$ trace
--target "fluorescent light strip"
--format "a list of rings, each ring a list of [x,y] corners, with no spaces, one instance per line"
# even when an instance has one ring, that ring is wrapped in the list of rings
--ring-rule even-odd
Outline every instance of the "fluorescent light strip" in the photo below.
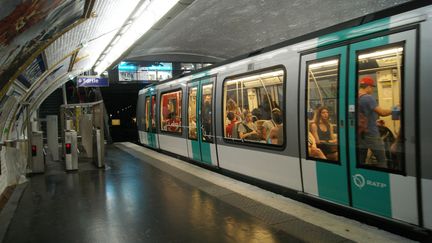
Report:
[[[121,36],[116,45],[114,45],[110,51],[107,50],[107,56],[102,60],[100,64],[95,67],[95,71],[100,74],[108,68],[114,62],[131,46],[142,36],[158,21],[180,0],[154,0],[143,3],[144,6],[141,6],[136,15],[140,12],[143,12],[135,19],[134,19],[128,30]],[[140,9],[144,7],[144,10]]]
[[[374,52],[366,54],[361,55],[360,54],[358,58],[360,59],[364,59],[374,57],[386,55],[399,53],[403,51],[403,48],[401,47],[397,48],[396,48],[380,51]]]
[[[243,78],[233,79],[235,80],[230,80],[225,84],[227,85],[241,81],[249,81],[253,80],[262,79],[273,77],[276,77],[283,76],[283,71],[281,70],[277,70],[279,71],[273,71],[273,72],[256,75],[251,76]]]
[[[331,66],[336,65],[338,64],[338,60],[336,59],[337,60],[332,60],[324,62],[316,63],[309,65],[309,68],[313,69],[316,68],[320,68],[326,66]]]

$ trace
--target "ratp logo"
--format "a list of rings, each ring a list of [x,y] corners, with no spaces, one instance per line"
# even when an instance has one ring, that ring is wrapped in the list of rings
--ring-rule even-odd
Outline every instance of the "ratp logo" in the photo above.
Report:
[[[357,174],[353,175],[353,181],[356,186],[361,189],[365,186],[365,178],[360,174]]]

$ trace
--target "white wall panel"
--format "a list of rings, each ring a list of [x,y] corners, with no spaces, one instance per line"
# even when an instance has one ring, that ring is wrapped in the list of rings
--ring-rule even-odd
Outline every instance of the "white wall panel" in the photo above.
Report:
[[[297,190],[301,190],[301,181],[299,161],[299,158],[285,156],[269,152],[257,151],[221,145],[222,146],[218,146],[219,158],[219,163],[220,167],[239,173],[273,183],[279,185]]]
[[[432,229],[432,180],[428,179],[422,179],[422,189],[423,195],[422,193],[423,208],[423,212],[424,226],[427,228]]]
[[[418,224],[417,200],[416,183],[416,179],[415,177],[390,174],[390,180],[391,200],[392,214],[393,218],[409,222],[414,224]]]
[[[160,134],[159,135],[160,148],[167,151],[183,156],[188,157],[187,148],[186,143],[184,138],[166,135]]]
[[[304,191],[310,194],[318,196],[318,186],[317,177],[316,162],[314,161],[302,159],[302,169],[303,175]]]

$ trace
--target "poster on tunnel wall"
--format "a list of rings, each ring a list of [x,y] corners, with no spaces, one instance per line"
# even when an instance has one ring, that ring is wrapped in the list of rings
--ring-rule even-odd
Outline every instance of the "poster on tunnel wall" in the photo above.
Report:
[[[54,68],[48,76],[44,78],[42,82],[38,83],[37,87],[34,88],[29,96],[27,100],[30,103],[36,102],[36,98],[38,98],[41,94],[43,92],[52,88],[48,85],[51,84],[55,86],[55,84],[58,83],[60,78],[67,73],[69,65],[70,65],[71,58],[66,58]]]
[[[85,0],[0,0],[0,91],[17,71],[30,57],[47,43],[51,38],[60,33],[67,27],[83,17]],[[37,77],[27,77],[31,79],[37,79]]]

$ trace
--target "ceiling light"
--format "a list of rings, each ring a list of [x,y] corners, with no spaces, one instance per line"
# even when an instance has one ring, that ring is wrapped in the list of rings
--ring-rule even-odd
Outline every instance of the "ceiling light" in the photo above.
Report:
[[[98,73],[101,73],[109,67],[113,63],[131,46],[142,36],[158,21],[176,4],[177,4],[178,0],[154,0],[152,1],[146,1],[139,7],[138,11],[134,13],[133,18],[128,26],[128,30],[122,34],[116,44],[110,50],[109,48],[105,51],[107,55],[99,65],[95,66],[94,70]],[[122,30],[119,31],[122,33]],[[98,60],[102,60],[101,58]]]
[[[312,69],[319,68],[327,66],[333,66],[338,64],[338,60],[336,59],[334,60],[332,60],[324,62],[316,63],[309,65],[309,68]]]
[[[364,59],[374,57],[387,55],[399,53],[403,51],[403,48],[401,47],[398,48],[388,49],[387,50],[379,51],[374,52],[361,55],[359,55],[358,59]]]

